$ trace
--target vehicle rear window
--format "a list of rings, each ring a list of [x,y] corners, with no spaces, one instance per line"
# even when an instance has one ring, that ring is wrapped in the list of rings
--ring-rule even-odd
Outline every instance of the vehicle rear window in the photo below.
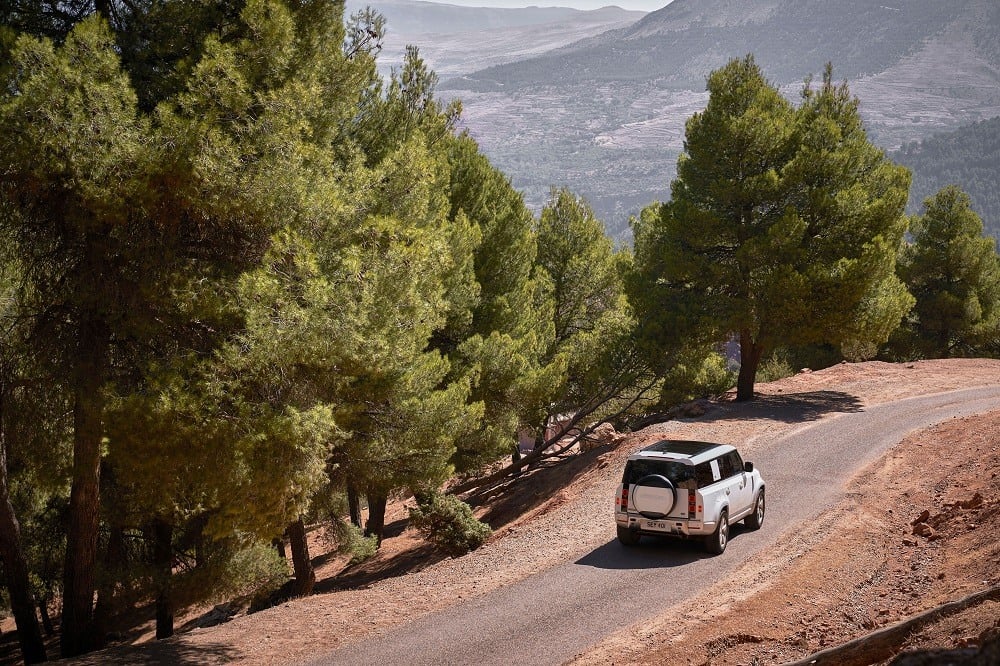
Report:
[[[675,486],[683,488],[694,488],[694,467],[687,464],[666,460],[645,460],[644,459],[628,461],[623,477],[623,484],[634,484],[644,477],[652,474],[664,476],[673,482]]]

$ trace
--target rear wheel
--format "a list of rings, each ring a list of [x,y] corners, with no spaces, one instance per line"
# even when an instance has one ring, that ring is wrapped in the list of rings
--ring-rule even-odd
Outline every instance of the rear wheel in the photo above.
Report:
[[[765,513],[765,489],[761,488],[756,498],[753,511],[744,521],[746,526],[751,529],[756,530],[760,528],[763,522]]]
[[[714,533],[706,538],[705,546],[707,551],[714,554],[721,554],[725,551],[728,541],[729,528],[728,519],[728,512],[724,510],[720,513],[717,527]]]
[[[626,546],[635,546],[639,544],[640,536],[637,531],[618,525],[617,528],[617,536],[619,541]]]

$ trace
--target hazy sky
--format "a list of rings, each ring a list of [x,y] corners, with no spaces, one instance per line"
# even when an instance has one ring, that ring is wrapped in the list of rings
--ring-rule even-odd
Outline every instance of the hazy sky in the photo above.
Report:
[[[430,0],[447,4],[488,7],[515,7],[538,6],[551,6],[570,7],[580,9],[594,9],[610,5],[614,5],[627,9],[650,11],[657,9],[669,4],[669,0],[537,0],[533,1],[515,0]]]

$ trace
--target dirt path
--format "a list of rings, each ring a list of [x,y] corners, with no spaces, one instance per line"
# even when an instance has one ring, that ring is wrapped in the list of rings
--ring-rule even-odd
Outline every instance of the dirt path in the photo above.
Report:
[[[646,539],[639,549],[624,548],[616,541],[606,507],[580,518],[582,523],[604,525],[603,543],[537,575],[362,642],[324,656],[315,663],[396,666],[470,663],[470,654],[479,666],[501,666],[512,663],[559,665],[625,624],[637,627],[660,623],[659,617],[692,598],[702,598],[702,608],[717,609],[717,596],[702,597],[713,584],[728,590],[740,566],[766,560],[782,534],[803,532],[844,495],[844,486],[868,458],[872,459],[900,441],[912,428],[962,415],[1000,408],[1000,386],[924,396],[842,413],[836,418],[818,420],[758,449],[756,458],[768,484],[769,508],[767,529],[750,533],[735,525],[727,552],[718,558],[707,555],[698,543]],[[793,421],[798,410],[788,405],[764,410],[773,416]],[[759,405],[740,405],[737,412],[743,420],[761,413]],[[615,479],[602,485],[605,498],[614,497]],[[671,620],[656,633],[670,635]],[[635,628],[623,632],[629,637]]]
[[[488,503],[480,509],[498,529],[490,543],[468,556],[452,560],[428,559],[421,541],[407,529],[388,539],[379,557],[349,572],[359,586],[293,602],[212,628],[190,631],[153,646],[105,651],[87,663],[213,663],[234,662],[269,664],[301,663],[362,638],[385,634],[400,624],[502,588],[586,554],[607,543],[611,522],[582,520],[587,516],[610,514],[608,492],[627,454],[648,442],[669,435],[735,442],[751,459],[770,442],[808,423],[901,398],[975,386],[1000,385],[1000,361],[954,360],[899,365],[880,363],[847,364],[758,386],[761,396],[753,414],[740,416],[741,406],[724,401],[710,405],[706,416],[665,423],[634,434],[615,449],[592,452],[519,484],[517,494]],[[969,461],[983,455],[974,446],[985,446],[997,462],[997,426],[980,427],[975,419],[945,425],[959,429],[944,450],[960,450],[953,468],[927,464],[935,455],[928,447],[940,440],[935,434],[921,446],[906,444],[885,460],[886,472],[902,469],[889,494],[870,498],[865,489],[884,478],[864,476],[845,504],[820,518],[811,534],[791,537],[774,546],[767,558],[754,560],[721,585],[730,596],[712,618],[704,615],[696,598],[663,618],[649,618],[639,628],[623,617],[622,632],[580,658],[585,664],[626,661],[674,663],[750,663],[751,653],[767,664],[802,655],[840,635],[854,635],[934,604],[938,598],[978,586],[989,577],[961,557],[966,539],[981,536],[995,544],[1000,531],[994,520],[974,518],[979,526],[933,542],[902,534],[917,509],[935,512],[954,496],[961,500],[980,484],[988,508],[1000,501],[996,476],[984,478]],[[759,621],[740,633],[735,623],[710,621],[734,611],[738,604],[751,604]],[[320,570],[321,581],[340,571],[344,564],[332,558]],[[854,603],[854,589],[872,590],[873,599]],[[906,470],[925,470],[917,479],[928,488],[908,483]],[[884,523],[887,510],[894,518],[891,534],[872,527]],[[654,630],[662,620],[674,628],[665,635]],[[929,566],[933,562],[945,562],[945,578]],[[410,573],[371,582],[386,571]],[[875,591],[884,579],[891,581],[884,597]],[[684,627],[682,646],[670,641],[678,636],[677,627]],[[980,444],[960,433],[977,433],[984,438]],[[914,541],[915,546],[900,546],[903,537]],[[926,587],[923,576],[938,582]]]

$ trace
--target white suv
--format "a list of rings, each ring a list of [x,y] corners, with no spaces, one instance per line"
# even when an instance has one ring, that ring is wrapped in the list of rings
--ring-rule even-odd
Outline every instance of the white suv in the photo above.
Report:
[[[738,451],[732,445],[682,440],[662,440],[631,455],[627,461],[622,481],[615,498],[615,515],[618,539],[626,546],[638,545],[641,535],[670,535],[691,538],[703,538],[708,552],[720,554],[726,549],[730,525],[742,519],[751,530],[760,528],[765,514],[765,485],[759,471],[749,462],[744,463]]]

